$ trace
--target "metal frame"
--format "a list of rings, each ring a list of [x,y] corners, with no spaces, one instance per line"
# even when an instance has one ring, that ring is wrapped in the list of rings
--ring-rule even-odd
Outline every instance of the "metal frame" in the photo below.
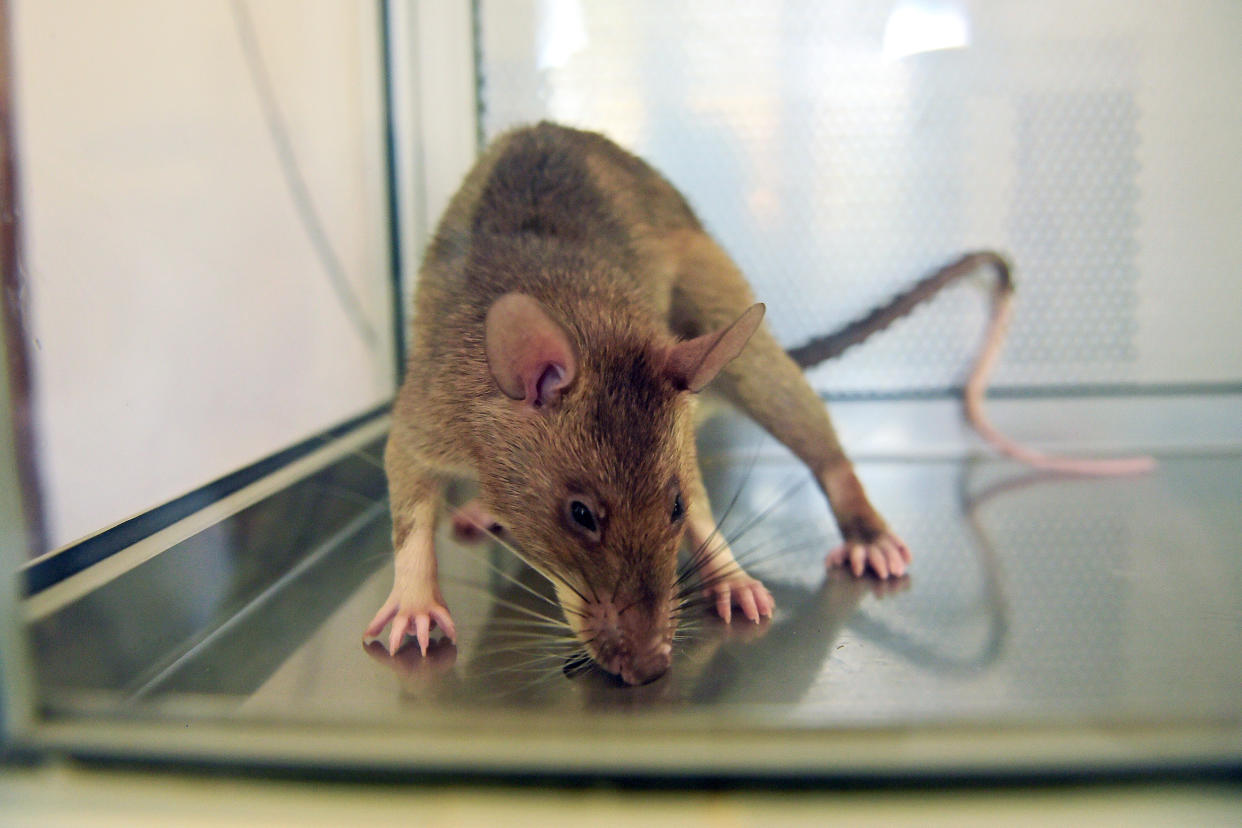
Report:
[[[19,602],[20,592],[18,563],[24,558],[27,548],[27,530],[15,453],[16,440],[8,438],[16,433],[13,422],[9,367],[6,360],[0,364],[0,433],[5,436],[0,442],[0,756],[7,745],[27,739],[35,719],[36,699]],[[0,324],[7,332],[9,321],[0,315]]]
[[[421,243],[432,235],[435,223],[478,153],[477,99],[474,42],[474,11],[469,0],[431,3],[385,0],[384,11],[390,137],[390,165],[394,237],[405,241],[397,265],[399,285],[397,308],[403,332],[408,330],[413,288],[421,261]]]
[[[20,593],[18,567],[42,537],[41,507],[34,478],[29,401],[30,378],[27,366],[25,342],[21,327],[20,262],[20,243],[16,153],[13,142],[12,115],[13,77],[10,44],[10,10],[7,0],[0,0],[0,203],[0,242],[4,251],[0,264],[3,269],[4,304],[0,319],[0,340],[5,346],[5,358],[0,364],[0,750],[29,731],[34,720],[35,694],[19,605]]]

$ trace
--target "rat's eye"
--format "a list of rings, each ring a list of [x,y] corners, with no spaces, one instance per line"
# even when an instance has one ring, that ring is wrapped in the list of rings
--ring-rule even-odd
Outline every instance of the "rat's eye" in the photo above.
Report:
[[[570,503],[570,516],[574,522],[589,532],[596,532],[598,527],[595,517],[591,510],[587,505],[580,501],[575,500]]]
[[[671,521],[675,523],[683,518],[685,514],[685,508],[681,493],[676,493],[674,501],[671,516]]]
[[[584,493],[572,494],[562,502],[562,520],[564,527],[577,533],[587,540],[596,543],[602,541],[602,530],[608,516],[605,507],[596,498]]]

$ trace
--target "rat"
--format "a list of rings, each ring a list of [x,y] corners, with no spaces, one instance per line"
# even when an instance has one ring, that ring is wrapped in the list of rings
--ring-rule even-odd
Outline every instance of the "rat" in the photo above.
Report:
[[[438,583],[434,535],[444,488],[452,477],[475,478],[479,497],[459,511],[459,521],[504,533],[527,563],[551,582],[565,617],[587,653],[601,668],[631,685],[653,681],[671,665],[672,640],[687,592],[676,566],[680,547],[688,543],[716,612],[728,623],[734,606],[753,623],[774,613],[768,588],[744,570],[717,531],[696,457],[693,427],[695,396],[710,385],[792,451],[808,467],[825,495],[843,540],[825,561],[884,579],[903,576],[912,559],[909,548],[872,506],[836,435],[826,407],[801,371],[872,334],[981,263],[1003,266],[1002,294],[1009,294],[1008,268],[996,254],[976,254],[933,275],[845,331],[787,354],[762,322],[765,310],[732,260],[702,226],[684,197],[657,170],[601,135],[544,122],[508,132],[490,143],[451,200],[426,251],[416,287],[413,329],[405,375],[396,397],[384,456],[393,526],[394,584],[364,635],[374,638],[391,622],[388,647],[393,654],[410,634],[425,655],[433,626],[455,642],[456,630]]]

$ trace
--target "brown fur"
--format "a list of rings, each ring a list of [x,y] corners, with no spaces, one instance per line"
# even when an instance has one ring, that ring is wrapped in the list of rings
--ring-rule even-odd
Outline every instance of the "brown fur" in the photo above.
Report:
[[[698,471],[691,424],[692,399],[670,375],[670,350],[679,341],[723,329],[754,303],[749,287],[725,253],[707,236],[682,196],[652,168],[600,136],[545,123],[503,135],[487,150],[454,197],[427,252],[417,289],[413,336],[406,377],[396,401],[386,460],[392,499],[399,583],[404,560],[430,558],[431,564],[406,568],[434,572],[434,553],[417,547],[431,533],[426,511],[414,508],[439,492],[445,475],[477,476],[482,501],[512,536],[531,564],[555,580],[571,621],[584,635],[601,605],[613,612],[634,603],[646,621],[621,623],[629,637],[672,637],[671,605],[676,553],[685,525],[668,519],[677,492],[686,500],[692,542],[702,543],[711,519]],[[823,404],[765,328],[758,329],[741,355],[723,368],[715,386],[788,446],[812,469],[829,498],[848,543],[870,544],[887,530],[867,501],[837,441]],[[497,299],[514,291],[534,298],[566,335],[577,358],[576,374],[554,407],[543,411],[501,392],[490,370],[485,346],[487,313]],[[724,581],[722,615],[736,596],[756,621],[767,592],[736,565],[726,547],[719,555]],[[600,506],[600,537],[586,538],[565,520],[563,504],[575,493]],[[398,583],[386,608],[403,604]]]

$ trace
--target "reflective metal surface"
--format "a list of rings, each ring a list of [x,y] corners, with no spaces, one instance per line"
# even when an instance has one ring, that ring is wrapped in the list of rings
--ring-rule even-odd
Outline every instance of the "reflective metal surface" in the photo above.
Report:
[[[554,623],[559,616],[546,583],[500,545],[459,546],[443,528],[439,543],[443,589],[458,625],[458,644],[438,641],[424,660],[411,640],[394,656],[359,636],[391,584],[387,515],[371,462],[362,459],[279,497],[287,511],[237,517],[274,533],[246,536],[234,522],[190,540],[33,626],[47,705],[53,719],[123,716],[152,721],[296,722],[312,728],[346,724],[358,732],[420,733],[427,727],[480,727],[495,722],[571,722],[580,729],[622,723],[638,737],[682,721],[733,734],[931,732],[943,727],[1034,728],[1034,733],[1121,727],[1194,727],[1218,730],[1238,750],[1242,679],[1241,453],[1164,455],[1155,474],[1134,479],[1077,479],[1036,474],[1002,460],[867,460],[858,469],[873,498],[916,552],[911,575],[892,584],[823,569],[822,559],[837,538],[826,505],[804,469],[769,445],[712,454],[734,424],[727,418],[703,437],[709,488],[739,558],[771,586],[779,606],[772,623],[722,622],[706,612],[686,622],[670,673],[645,687],[629,688],[577,659]],[[306,528],[297,551],[274,557],[282,524]],[[194,590],[197,621],[175,607],[181,584]],[[1121,755],[1138,764],[1157,757],[1123,745]],[[1074,761],[1065,749],[1053,749],[1046,762]],[[308,528],[325,519],[336,529],[319,534]],[[166,610],[145,601],[164,594]]]
[[[279,711],[306,704],[327,709],[338,702],[385,718],[412,707],[531,707],[545,709],[666,706],[673,708],[729,707],[741,722],[752,707],[794,725],[921,725],[958,721],[1043,722],[1237,718],[1242,675],[1242,570],[1237,540],[1242,530],[1236,499],[1242,488],[1242,457],[1167,458],[1156,476],[1135,480],[1069,480],[1038,476],[1000,462],[867,463],[859,471],[918,555],[911,576],[893,585],[824,570],[821,560],[835,538],[821,495],[790,461],[768,461],[717,470],[717,492],[743,486],[737,505],[724,526],[740,536],[734,545],[775,592],[780,612],[771,624],[723,623],[708,614],[692,622],[669,675],[643,688],[629,688],[568,660],[568,649],[532,618],[557,615],[542,580],[499,547],[463,548],[441,537],[444,589],[460,626],[458,647],[443,643],[424,661],[412,644],[390,659],[378,643],[362,652],[358,634],[387,593],[391,577],[386,565],[360,586],[245,703],[253,709]]]

